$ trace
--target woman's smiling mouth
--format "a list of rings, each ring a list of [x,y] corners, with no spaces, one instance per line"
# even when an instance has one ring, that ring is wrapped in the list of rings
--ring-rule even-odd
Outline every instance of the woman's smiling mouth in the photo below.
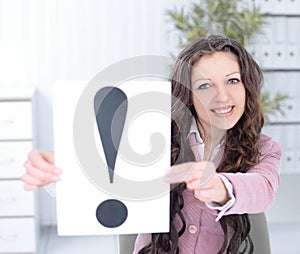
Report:
[[[224,107],[211,109],[212,112],[218,116],[222,117],[231,115],[231,114],[233,111],[234,106],[228,106]]]

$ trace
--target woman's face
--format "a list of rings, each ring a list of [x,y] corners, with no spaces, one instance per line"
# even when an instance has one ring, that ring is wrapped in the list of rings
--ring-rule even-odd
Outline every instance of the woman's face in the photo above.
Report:
[[[246,92],[244,85],[241,80],[240,68],[236,58],[232,53],[226,52],[215,52],[214,54],[201,56],[199,60],[194,65],[191,78],[192,82],[192,98],[197,115],[206,133],[210,133],[212,128],[225,131],[232,128],[236,124],[243,114],[245,109]]]

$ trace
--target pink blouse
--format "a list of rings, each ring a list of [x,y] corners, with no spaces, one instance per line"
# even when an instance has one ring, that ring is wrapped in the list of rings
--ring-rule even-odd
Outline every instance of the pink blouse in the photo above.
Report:
[[[279,167],[281,155],[281,150],[280,145],[269,137],[262,135],[259,143],[261,155],[260,163],[252,168],[246,173],[220,173],[230,181],[233,186],[234,194],[236,199],[233,205],[225,212],[224,216],[231,214],[256,213],[264,212],[273,202],[275,197],[275,193],[279,184]],[[216,254],[222,246],[223,240],[223,231],[219,221],[216,221],[218,211],[210,209],[205,204],[194,197],[193,192],[186,189],[183,193],[185,204],[182,211],[186,222],[186,229],[184,233],[179,239],[178,243],[180,254],[204,253],[207,254]],[[151,242],[151,233],[147,234],[139,234],[135,244],[134,254],[135,254],[146,245]],[[224,150],[220,150],[214,159],[215,166],[219,164]],[[181,222],[179,218],[175,218],[174,224],[177,229],[181,229]],[[230,235],[234,232],[229,232]]]

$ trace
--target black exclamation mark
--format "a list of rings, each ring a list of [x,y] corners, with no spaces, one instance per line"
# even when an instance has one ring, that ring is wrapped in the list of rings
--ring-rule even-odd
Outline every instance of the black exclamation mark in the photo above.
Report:
[[[127,112],[128,103],[126,94],[118,88],[114,87],[104,87],[95,94],[94,101],[94,109],[99,133],[102,143],[103,149],[107,164],[110,183],[113,183],[114,177],[114,172],[116,159],[125,121]],[[127,207],[121,201],[114,199],[104,200],[97,208],[96,215],[98,222],[106,227],[111,228],[117,227],[121,225],[126,221],[128,213]]]

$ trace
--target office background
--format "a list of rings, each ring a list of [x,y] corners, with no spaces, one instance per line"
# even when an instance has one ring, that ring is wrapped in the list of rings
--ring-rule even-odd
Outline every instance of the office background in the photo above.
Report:
[[[177,37],[165,14],[166,9],[197,1],[163,0],[62,0],[0,0],[0,95],[7,87],[24,88],[35,87],[35,124],[33,142],[35,149],[53,149],[52,109],[51,86],[53,82],[60,80],[90,80],[102,69],[120,60],[130,57],[149,54],[164,55],[177,54]],[[275,203],[267,213],[272,239],[273,253],[298,253],[299,249],[294,240],[300,231],[300,203],[296,200],[300,192],[300,122],[299,105],[300,89],[299,85],[300,75],[300,1],[292,0],[273,0],[266,1],[248,0],[261,5],[262,10],[269,12],[268,23],[264,30],[266,35],[257,38],[254,44],[248,47],[265,71],[265,89],[271,93],[281,92],[290,96],[286,101],[286,115],[271,118],[271,124],[265,127],[264,131],[272,136],[282,144],[283,156],[281,167],[281,183]],[[55,199],[42,189],[38,194],[39,209],[38,220],[41,225],[55,225]],[[117,239],[107,237],[103,242],[117,244]]]

